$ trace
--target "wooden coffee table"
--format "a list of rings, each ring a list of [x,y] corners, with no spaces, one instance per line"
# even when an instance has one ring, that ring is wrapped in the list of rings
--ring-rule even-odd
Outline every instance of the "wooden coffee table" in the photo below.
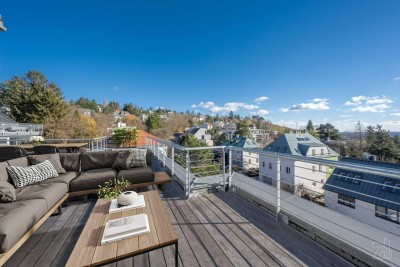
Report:
[[[157,191],[149,191],[139,194],[143,194],[145,198],[146,207],[144,208],[109,214],[110,201],[102,200],[98,200],[75,246],[66,266],[95,266],[104,265],[168,246],[175,245],[175,262],[178,267],[178,238],[163,206]],[[142,213],[147,213],[150,227],[150,233],[103,245],[100,245],[105,223],[111,219],[117,219],[123,217],[135,215]]]

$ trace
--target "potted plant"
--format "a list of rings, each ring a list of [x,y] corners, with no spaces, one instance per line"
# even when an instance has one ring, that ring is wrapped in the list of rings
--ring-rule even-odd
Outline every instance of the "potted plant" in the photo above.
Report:
[[[97,194],[99,199],[113,199],[117,198],[128,189],[130,185],[129,181],[123,178],[121,179],[116,178],[113,180],[106,181],[103,187],[99,185],[99,189]]]

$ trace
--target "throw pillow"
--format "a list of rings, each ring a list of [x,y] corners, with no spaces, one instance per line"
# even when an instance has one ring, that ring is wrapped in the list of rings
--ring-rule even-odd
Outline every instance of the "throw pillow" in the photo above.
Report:
[[[117,156],[112,166],[113,169],[120,170],[128,170],[131,163],[134,155],[132,151],[127,150],[125,151],[119,151]]]
[[[0,202],[6,203],[7,202],[11,202],[16,200],[16,194],[15,189],[13,185],[9,183],[4,181],[0,181]]]
[[[28,156],[28,158],[30,162],[31,165],[35,165],[43,162],[46,160],[50,161],[50,162],[54,167],[57,171],[58,174],[66,173],[66,171],[62,166],[60,159],[60,155],[57,153],[55,154],[48,154],[36,155],[32,155]]]
[[[20,188],[49,178],[53,178],[58,177],[58,173],[50,162],[47,160],[43,162],[36,165],[31,166],[27,167],[23,167],[13,166],[7,167],[7,170],[13,182],[15,187]]]
[[[130,150],[132,153],[133,157],[131,162],[129,166],[131,167],[129,168],[140,167],[147,167],[146,158],[147,149],[130,149]]]

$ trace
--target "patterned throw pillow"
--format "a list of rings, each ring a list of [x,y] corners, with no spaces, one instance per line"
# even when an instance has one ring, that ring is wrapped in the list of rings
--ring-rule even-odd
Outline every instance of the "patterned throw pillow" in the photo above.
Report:
[[[58,173],[52,165],[48,160],[43,162],[36,165],[25,167],[11,166],[6,168],[16,188],[20,188],[37,182],[45,180],[45,179],[58,177]]]
[[[132,154],[132,160],[129,166],[130,168],[139,167],[145,167],[147,166],[146,157],[147,149],[130,149],[130,151]]]

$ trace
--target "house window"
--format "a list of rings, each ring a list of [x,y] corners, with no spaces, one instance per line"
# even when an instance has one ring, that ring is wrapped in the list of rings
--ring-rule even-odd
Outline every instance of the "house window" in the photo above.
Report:
[[[256,163],[259,163],[259,159],[257,157],[256,159]]]
[[[338,195],[338,203],[352,208],[355,209],[355,198],[350,197],[345,195],[339,194]]]
[[[312,168],[312,172],[315,172],[316,168],[317,167],[313,165]]]
[[[316,150],[314,149],[312,149],[312,155],[316,156],[314,155],[316,155]]]
[[[289,174],[290,174],[290,167],[286,167],[286,173]]]
[[[400,223],[400,215],[399,211],[394,210],[386,208],[386,207],[375,205],[375,216],[388,220],[393,222]]]
[[[249,152],[250,157],[251,156],[251,152]]]
[[[251,159],[248,159],[248,163],[251,164]]]
[[[272,169],[272,163],[269,163],[269,169]]]
[[[262,167],[265,167],[265,162],[262,162]]]
[[[323,170],[321,169],[323,169],[321,164],[320,166],[319,164],[319,171],[322,172]]]
[[[322,147],[321,151],[321,155],[324,155],[324,149]]]

